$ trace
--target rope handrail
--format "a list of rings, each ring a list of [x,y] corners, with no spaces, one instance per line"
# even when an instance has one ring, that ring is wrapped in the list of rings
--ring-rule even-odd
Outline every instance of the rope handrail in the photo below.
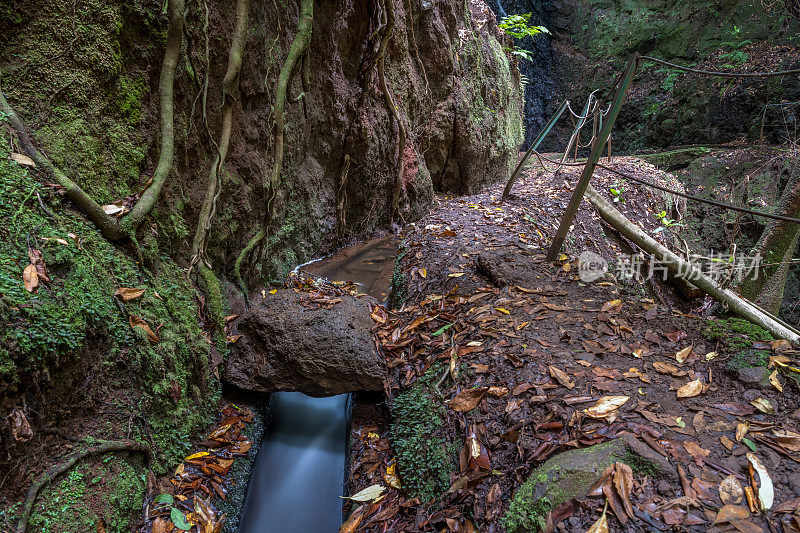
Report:
[[[800,224],[800,219],[767,213],[723,202],[708,199],[675,190],[650,182],[599,163],[595,165],[612,173],[643,185],[647,186],[672,194],[703,203],[754,215],[771,219]],[[584,163],[561,163],[548,158],[537,151],[533,153],[541,160],[556,164],[562,164],[563,166],[580,167],[584,166]]]
[[[730,72],[708,71],[680,65],[676,64],[649,56],[639,56],[639,61],[650,61],[666,65],[677,69],[702,75],[723,77],[736,78],[751,78],[774,77],[778,77],[787,75],[800,74],[800,69],[794,69],[782,71],[768,72],[756,72],[752,73]]]
[[[571,115],[576,119],[580,120],[584,120],[594,113],[596,105],[596,100],[590,110],[585,114],[587,115],[582,115],[582,116],[575,113],[573,109],[571,107],[570,103],[568,102],[567,106],[567,110],[570,111]]]

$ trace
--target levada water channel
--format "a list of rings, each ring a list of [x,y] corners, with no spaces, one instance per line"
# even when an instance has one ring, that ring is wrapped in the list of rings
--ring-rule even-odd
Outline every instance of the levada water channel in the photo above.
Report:
[[[350,394],[323,398],[313,398],[297,392],[278,392],[270,396],[268,422],[251,476],[245,505],[239,528],[240,533],[316,533],[337,532],[342,522],[342,497],[345,478],[346,450],[349,414],[351,406]],[[362,290],[382,302],[387,301],[391,285],[391,276],[398,245],[396,237],[390,236],[347,247],[330,256],[299,267],[303,272],[333,280],[354,281],[361,285]]]

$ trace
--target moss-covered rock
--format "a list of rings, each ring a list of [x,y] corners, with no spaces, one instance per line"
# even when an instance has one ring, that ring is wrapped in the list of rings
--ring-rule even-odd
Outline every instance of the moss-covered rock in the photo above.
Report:
[[[157,474],[163,473],[188,451],[193,434],[206,425],[219,397],[220,387],[209,371],[210,346],[199,326],[196,293],[182,271],[169,257],[160,256],[146,271],[123,250],[108,243],[95,228],[32,176],[31,169],[12,161],[4,144],[0,149],[0,359],[0,408],[5,411],[25,397],[37,404],[34,429],[77,417],[78,428],[84,424],[82,409],[96,409],[86,436],[117,439],[124,435],[151,443],[157,460],[152,466]],[[140,508],[145,468],[138,458],[126,459],[124,454],[109,454],[92,467],[83,466],[64,475],[40,496],[32,521],[42,531],[79,531],[102,516],[108,524],[108,531],[130,531],[130,519]],[[22,281],[22,269],[29,263],[28,248],[41,251],[51,282],[41,281],[36,292],[27,292]],[[146,288],[144,296],[125,302],[115,302],[114,293],[120,287]],[[131,328],[130,317],[142,318],[156,333],[159,342],[152,342],[141,328]],[[26,466],[31,480],[45,464]],[[81,506],[90,505],[89,513]]]
[[[723,319],[707,320],[705,325],[701,328],[701,333],[710,340],[721,342],[730,352],[741,352],[752,348],[754,342],[772,341],[775,338],[768,332],[759,326],[744,319],[733,317]]]
[[[502,520],[503,525],[509,533],[533,532],[543,530],[546,524],[548,514],[570,499],[583,497],[600,478],[604,470],[616,462],[628,463],[637,475],[677,478],[677,475],[667,461],[637,440],[620,438],[586,448],[564,452],[549,459],[535,470],[517,490]]]
[[[90,0],[76,4],[68,0],[49,0],[41,2],[23,2],[17,7],[22,15],[9,21],[4,31],[0,32],[0,46],[5,52],[0,71],[5,95],[20,114],[27,119],[42,147],[55,164],[72,176],[80,176],[80,181],[101,204],[122,198],[136,191],[147,153],[149,140],[142,134],[140,126],[148,89],[147,71],[140,54],[125,45],[133,35],[142,34],[152,36],[159,28],[148,11],[156,6],[144,6],[138,2],[125,3]]]
[[[29,530],[41,533],[61,533],[67,531],[96,531],[98,522],[103,521],[106,531],[124,533],[130,532],[139,519],[138,515],[146,486],[146,473],[142,457],[125,454],[110,454],[82,462],[45,488],[40,494],[29,520]]]

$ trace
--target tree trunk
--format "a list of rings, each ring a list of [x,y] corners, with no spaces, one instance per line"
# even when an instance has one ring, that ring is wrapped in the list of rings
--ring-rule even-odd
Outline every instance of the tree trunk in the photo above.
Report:
[[[777,220],[770,220],[752,253],[760,253],[762,266],[756,276],[743,280],[738,287],[740,293],[748,300],[762,304],[770,312],[776,313],[780,306],[789,265],[794,255],[800,233],[800,224]],[[800,174],[797,161],[792,162],[791,175],[775,212],[789,217],[800,218]]]
[[[764,328],[777,337],[786,339],[795,344],[800,343],[800,335],[778,320],[760,310],[748,301],[741,298],[729,289],[724,289],[715,281],[698,270],[691,264],[669,250],[629,220],[598,193],[590,184],[586,191],[585,196],[596,208],[602,218],[639,247],[659,260],[675,276],[684,278],[717,300],[726,304],[731,312]]]

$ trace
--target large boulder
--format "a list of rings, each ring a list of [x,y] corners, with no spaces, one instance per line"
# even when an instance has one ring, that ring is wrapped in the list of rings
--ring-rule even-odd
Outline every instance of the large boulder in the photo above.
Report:
[[[243,390],[262,392],[297,391],[317,397],[367,390],[382,390],[386,371],[385,361],[377,352],[371,330],[374,324],[371,318],[371,298],[346,296],[331,298],[321,304],[311,299],[311,294],[290,290],[282,290],[263,298],[257,297],[254,305],[240,317],[235,327],[242,336],[232,347],[224,375],[227,382]]]

